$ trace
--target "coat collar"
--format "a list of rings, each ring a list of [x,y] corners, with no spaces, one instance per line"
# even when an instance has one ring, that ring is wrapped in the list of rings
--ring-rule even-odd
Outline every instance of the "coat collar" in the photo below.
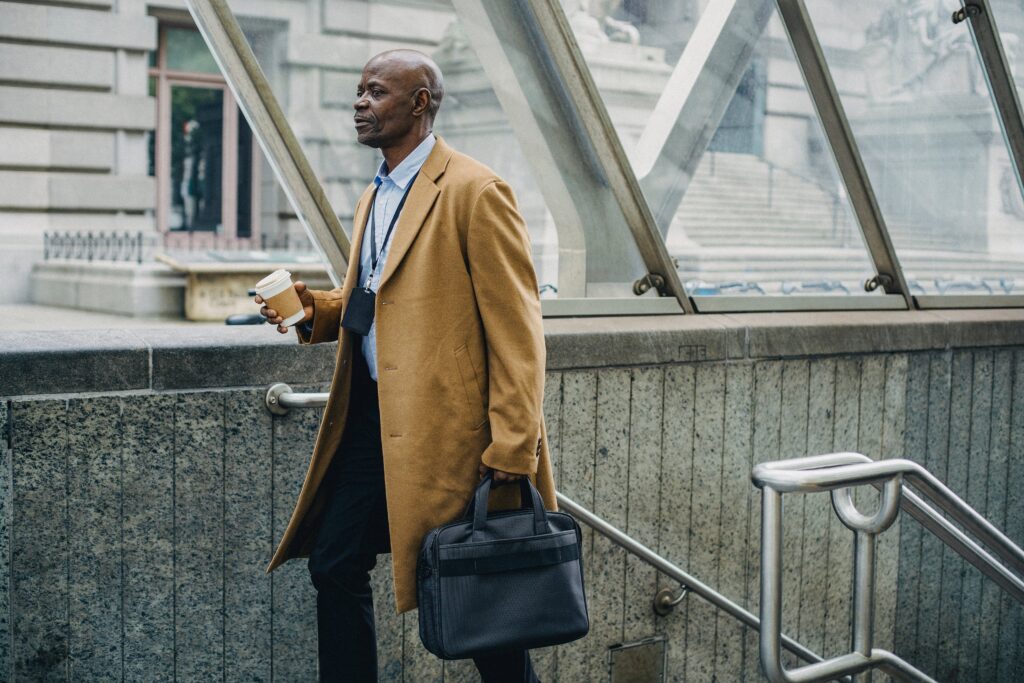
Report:
[[[440,191],[436,183],[446,170],[454,151],[439,135],[435,135],[436,142],[414,182],[405,205],[396,225],[392,241],[378,285],[378,290],[383,287],[393,272],[397,269],[419,232]],[[356,285],[362,239],[368,218],[370,200],[373,195],[374,184],[371,183],[358,202],[353,220],[354,232],[346,277],[349,290]]]

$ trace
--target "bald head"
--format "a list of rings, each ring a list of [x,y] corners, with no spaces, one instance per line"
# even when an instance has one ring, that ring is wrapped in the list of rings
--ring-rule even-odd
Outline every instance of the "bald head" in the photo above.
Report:
[[[391,71],[403,77],[413,89],[423,88],[429,93],[431,102],[428,109],[431,120],[435,118],[444,95],[444,86],[442,73],[439,67],[430,57],[423,53],[412,49],[396,49],[383,52],[371,58],[364,69],[373,66]]]

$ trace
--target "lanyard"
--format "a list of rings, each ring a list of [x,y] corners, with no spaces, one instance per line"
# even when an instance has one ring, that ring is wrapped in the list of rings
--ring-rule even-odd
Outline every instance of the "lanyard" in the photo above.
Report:
[[[368,275],[365,288],[368,289],[376,270],[380,254],[386,248],[389,239],[396,224],[408,196],[416,179],[417,173],[410,180],[406,189],[394,213],[387,230],[379,252],[377,248],[375,236],[376,230],[374,218],[376,197],[379,186],[374,189],[374,193],[371,201],[371,207],[369,219],[369,226],[371,233],[371,270],[369,275]]]

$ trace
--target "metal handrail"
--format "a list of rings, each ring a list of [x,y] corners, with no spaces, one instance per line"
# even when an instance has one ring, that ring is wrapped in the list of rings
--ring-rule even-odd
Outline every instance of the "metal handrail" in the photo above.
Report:
[[[761,619],[630,536],[556,490],[556,498],[559,506],[581,522],[659,571],[682,584],[684,593],[693,592],[750,628],[761,632]],[[295,393],[287,384],[277,383],[270,386],[265,397],[265,404],[269,411],[275,414],[286,414],[290,408],[325,407],[329,397],[329,393]],[[823,658],[791,638],[779,633],[776,639],[780,646],[805,661],[812,667],[824,664]],[[840,680],[851,681],[847,676],[831,676]]]
[[[845,452],[759,464],[753,468],[752,481],[763,490],[762,505],[761,623],[760,652],[762,665],[771,681],[788,683],[830,680],[840,675],[856,675],[875,667],[900,680],[933,682],[931,678],[891,652],[873,647],[874,609],[874,554],[876,537],[892,524],[901,508],[1016,599],[1024,604],[1024,580],[1013,572],[1024,573],[1024,551],[920,464],[900,458],[876,462],[862,454]],[[781,624],[782,494],[821,492],[830,490],[834,509],[843,523],[855,533],[855,576],[853,596],[853,652],[823,662],[787,671],[782,665],[780,647]],[[852,499],[851,487],[871,484],[882,490],[880,509],[870,517],[858,511]],[[942,513],[902,484],[908,481],[941,509]],[[976,536],[980,544],[945,518],[942,511]]]

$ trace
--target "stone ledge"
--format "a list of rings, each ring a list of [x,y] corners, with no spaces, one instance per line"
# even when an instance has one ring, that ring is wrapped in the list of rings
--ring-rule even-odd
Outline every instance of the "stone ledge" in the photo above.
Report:
[[[321,383],[330,379],[337,345],[299,346],[293,335],[279,335],[268,327],[226,327],[213,329],[99,330],[56,332],[0,332],[0,396],[105,392],[129,390],[174,390],[265,385],[277,380],[295,383]]]
[[[796,313],[568,318],[545,320],[548,370],[711,361],[912,351],[957,348],[1024,345],[1024,309],[892,312]],[[146,330],[138,331],[0,332],[0,396],[101,392],[124,390],[177,390],[268,385],[273,382],[322,383],[330,379],[337,344],[299,346],[292,335],[279,335],[267,326],[219,328]]]

